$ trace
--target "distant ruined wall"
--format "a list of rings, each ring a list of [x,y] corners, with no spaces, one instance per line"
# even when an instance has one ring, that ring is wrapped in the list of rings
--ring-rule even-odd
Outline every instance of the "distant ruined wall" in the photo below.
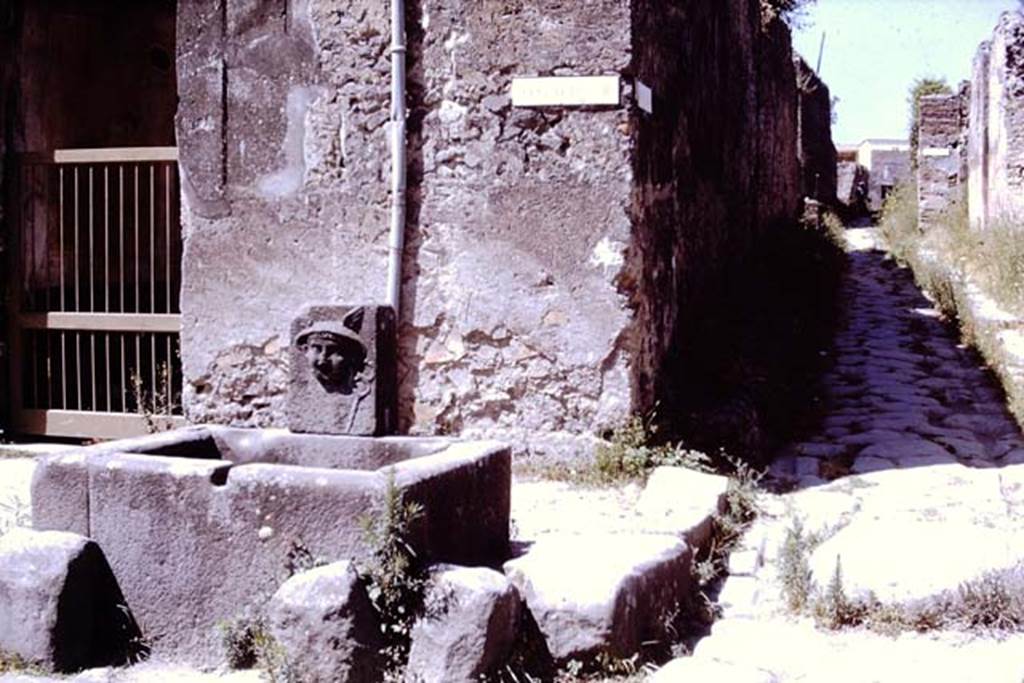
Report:
[[[652,86],[656,96],[653,115],[639,115],[636,122],[634,213],[636,222],[628,280],[633,284],[640,352],[635,364],[638,405],[650,409],[657,398],[670,401],[675,388],[667,383],[680,379],[671,367],[679,362],[688,337],[698,334],[701,307],[711,305],[729,267],[746,257],[758,233],[797,217],[799,198],[796,146],[796,88],[789,32],[779,21],[762,30],[757,3],[744,0],[705,0],[679,5],[646,0],[634,2],[634,70],[640,80]]]
[[[794,55],[793,61],[796,72],[798,100],[797,110],[798,130],[798,158],[800,166],[801,193],[826,204],[834,204],[837,199],[837,153],[831,137],[831,96],[828,87],[799,55]]]
[[[1024,15],[1017,11],[1002,14],[991,40],[980,45],[974,61],[971,88],[972,96],[970,108],[968,142],[968,182],[969,212],[971,224],[982,229],[994,219],[1004,216],[1020,216],[1024,211]]]
[[[679,6],[645,0],[594,0],[584,3],[512,0],[412,0],[409,5],[410,188],[399,354],[401,432],[502,437],[521,451],[568,458],[591,450],[597,433],[654,401],[669,347],[703,291],[771,225],[795,219],[799,196],[796,154],[796,93],[788,31],[779,23],[762,30],[757,0],[702,0]],[[219,1],[179,4],[179,107],[177,130],[183,186],[184,269],[182,350],[187,415],[191,420],[282,427],[288,323],[302,304],[378,302],[384,297],[388,222],[388,5],[372,0]],[[629,100],[619,107],[513,109],[508,94],[512,76],[622,74],[627,93],[635,75],[655,90],[654,114],[641,113]]]
[[[961,198],[961,153],[966,122],[964,118],[964,98],[969,95],[965,90],[957,93],[925,96],[919,102],[919,135],[917,184],[918,198],[918,224],[921,231],[927,231],[952,204]]]

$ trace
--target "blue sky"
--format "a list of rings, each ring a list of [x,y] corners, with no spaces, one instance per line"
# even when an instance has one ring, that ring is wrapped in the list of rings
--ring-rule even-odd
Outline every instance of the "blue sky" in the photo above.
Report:
[[[837,143],[855,143],[870,137],[906,137],[908,114],[906,96],[910,83],[919,76],[944,76],[951,85],[970,78],[972,60],[979,43],[989,38],[1001,12],[1018,7],[1018,0],[818,0],[800,20],[794,34],[795,47],[813,67],[817,61],[822,32],[827,33],[821,72],[833,95],[839,98],[833,136]]]

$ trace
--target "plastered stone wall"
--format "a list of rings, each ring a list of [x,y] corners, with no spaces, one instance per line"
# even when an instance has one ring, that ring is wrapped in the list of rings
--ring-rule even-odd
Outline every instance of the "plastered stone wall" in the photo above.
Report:
[[[631,407],[628,355],[621,346],[632,317],[617,280],[630,238],[630,121],[627,107],[604,110],[512,110],[507,93],[513,75],[615,74],[625,71],[630,59],[628,4],[605,0],[586,4],[483,2],[409,3],[410,205],[400,328],[400,418],[402,431],[499,435],[530,447],[536,435],[574,450],[577,436],[623,417]],[[388,202],[389,25],[386,2],[303,2],[239,2],[184,5],[179,22],[181,99],[178,124],[185,192],[184,316],[183,349],[187,414],[192,420],[249,425],[281,425],[288,321],[304,303],[380,302],[385,290]]]
[[[972,75],[968,141],[968,191],[969,213],[972,225],[983,228],[994,219],[1009,216],[1019,216],[1024,210],[1024,16],[1013,10],[1002,15],[989,42],[982,43],[975,56]]]
[[[933,227],[944,211],[961,197],[961,152],[965,122],[963,115],[963,94],[958,92],[946,95],[932,95],[921,98],[919,108],[919,139],[917,173],[918,203],[918,220],[920,229],[926,231]]]
[[[828,204],[835,204],[837,195],[837,153],[831,137],[831,96],[828,87],[798,54],[793,59],[797,82],[798,159],[800,166],[800,184],[802,195]]]
[[[795,84],[788,31],[780,24],[762,29],[756,0],[703,0],[670,7],[647,0],[412,0],[409,4],[409,210],[399,335],[400,431],[502,437],[524,452],[561,458],[590,452],[597,434],[657,397],[668,348],[702,290],[768,226],[796,217],[798,197]],[[193,421],[282,426],[289,321],[305,303],[378,303],[384,297],[388,222],[388,5],[377,0],[220,0],[179,4],[179,107],[177,130],[183,182],[184,270],[182,351],[187,416]],[[507,94],[513,76],[622,74],[628,95],[635,74],[655,89],[655,113],[641,113],[626,99],[620,107],[514,109]]]
[[[512,76],[626,74],[631,59],[629,2],[600,0],[582,3],[450,1],[421,3],[410,32],[413,43],[413,202],[404,304],[400,374],[405,422],[412,431],[499,436],[534,451],[565,455],[587,448],[596,431],[619,421],[632,407],[630,372],[632,313],[619,281],[632,230],[630,211],[632,127],[629,109],[512,109],[507,94]]]

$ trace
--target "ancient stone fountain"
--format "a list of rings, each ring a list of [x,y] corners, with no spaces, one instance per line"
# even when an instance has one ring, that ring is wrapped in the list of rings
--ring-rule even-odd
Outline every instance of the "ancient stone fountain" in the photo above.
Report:
[[[220,654],[216,625],[266,601],[288,576],[297,555],[332,561],[358,556],[364,543],[360,521],[391,484],[424,507],[411,541],[419,555],[429,561],[473,565],[496,564],[506,557],[509,539],[510,451],[500,443],[388,436],[395,423],[394,315],[388,307],[316,306],[304,310],[292,323],[291,379],[288,410],[289,430],[199,426],[97,445],[41,460],[32,486],[33,523],[36,529],[71,532],[94,540],[106,557],[145,641],[157,652],[197,663],[213,663]]]

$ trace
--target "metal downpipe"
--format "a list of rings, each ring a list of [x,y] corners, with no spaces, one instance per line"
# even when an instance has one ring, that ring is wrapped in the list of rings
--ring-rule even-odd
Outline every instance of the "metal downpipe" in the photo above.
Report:
[[[394,309],[397,321],[400,311],[402,272],[402,265],[405,237],[407,174],[406,161],[406,66],[405,5],[404,0],[391,0],[391,109],[390,136],[391,158],[391,205],[386,303]]]

